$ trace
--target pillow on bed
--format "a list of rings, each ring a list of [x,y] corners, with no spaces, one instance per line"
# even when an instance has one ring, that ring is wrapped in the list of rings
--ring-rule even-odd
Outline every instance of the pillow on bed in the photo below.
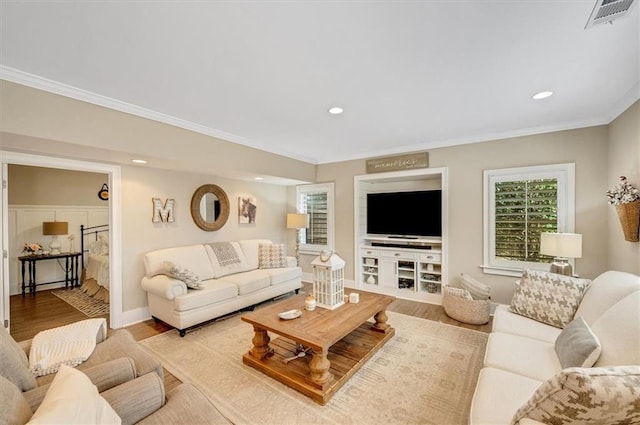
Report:
[[[107,240],[101,235],[98,239],[88,244],[88,250],[90,254],[99,255],[109,255],[109,245]]]

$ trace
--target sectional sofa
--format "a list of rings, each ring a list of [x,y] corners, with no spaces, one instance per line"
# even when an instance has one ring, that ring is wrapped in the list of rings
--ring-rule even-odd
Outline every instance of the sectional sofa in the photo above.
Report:
[[[640,420],[640,408],[631,406],[640,400],[640,276],[609,270],[594,279],[584,293],[572,319],[582,318],[600,345],[599,354],[595,350],[586,352],[585,356],[594,355],[597,360],[592,367],[574,367],[564,368],[557,350],[569,350],[569,355],[576,355],[582,343],[579,337],[567,337],[568,347],[556,344],[561,334],[568,335],[569,331],[511,312],[509,306],[502,305],[497,308],[488,342],[483,368],[480,373],[470,412],[469,424],[591,423],[584,419],[573,422],[563,419],[563,415],[586,418],[600,418],[600,423],[626,423],[617,421],[620,416],[631,423]],[[549,298],[564,304],[564,289]],[[543,305],[543,314],[552,314],[555,306]],[[538,297],[536,302],[540,305],[548,302],[544,297]]]
[[[150,313],[155,319],[160,320],[178,329],[181,336],[185,335],[186,329],[204,322],[251,306],[301,288],[301,269],[297,267],[295,258],[286,256],[284,246],[265,239],[254,239],[175,247],[148,252],[144,257],[145,275],[141,282],[142,287],[147,293]],[[168,264],[196,276],[196,281],[168,272]],[[192,288],[187,287],[188,283],[195,283]]]

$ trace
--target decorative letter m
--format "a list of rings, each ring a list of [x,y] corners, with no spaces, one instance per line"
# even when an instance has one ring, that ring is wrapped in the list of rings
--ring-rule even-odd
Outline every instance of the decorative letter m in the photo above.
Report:
[[[175,201],[171,198],[167,199],[163,208],[163,205],[160,198],[152,198],[153,206],[153,216],[152,221],[154,223],[163,221],[166,222],[174,222],[173,206]]]

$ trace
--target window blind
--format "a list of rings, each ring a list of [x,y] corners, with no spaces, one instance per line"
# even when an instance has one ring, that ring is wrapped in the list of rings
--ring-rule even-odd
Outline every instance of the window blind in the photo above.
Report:
[[[544,232],[557,232],[558,224],[558,182],[556,178],[535,180],[505,181],[495,183],[495,256],[506,260],[536,262],[549,262],[553,260],[549,257],[540,256],[539,250],[540,244],[540,234]]]
[[[328,240],[327,231],[328,220],[327,197],[327,191],[320,192],[309,192],[301,193],[298,200],[298,211],[305,213],[309,215],[309,227],[306,229],[301,229],[300,236],[300,243],[316,245],[326,245]]]

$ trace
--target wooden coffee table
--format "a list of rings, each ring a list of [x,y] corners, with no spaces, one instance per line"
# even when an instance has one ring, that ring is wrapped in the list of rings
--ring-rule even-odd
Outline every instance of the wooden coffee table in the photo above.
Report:
[[[249,352],[242,357],[244,363],[293,388],[310,397],[317,402],[324,405],[343,384],[389,339],[394,335],[395,331],[387,322],[386,308],[396,297],[363,292],[358,292],[361,300],[356,304],[348,303],[334,310],[330,310],[318,307],[313,311],[304,310],[305,295],[301,294],[284,300],[242,316],[242,320],[253,325],[254,331],[253,346]],[[310,354],[285,364],[284,359],[295,356],[297,344],[310,348]],[[302,310],[302,316],[292,320],[281,320],[277,314],[294,309]],[[281,336],[272,341],[268,332],[272,332]],[[373,316],[375,323],[367,322]]]

